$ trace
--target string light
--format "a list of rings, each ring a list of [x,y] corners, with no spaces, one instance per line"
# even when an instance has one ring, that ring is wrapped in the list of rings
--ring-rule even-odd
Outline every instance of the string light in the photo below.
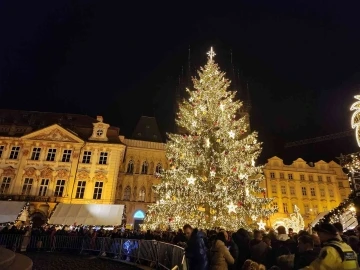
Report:
[[[186,131],[186,135],[174,134],[168,134],[169,140],[166,146],[166,153],[170,163],[169,170],[164,170],[161,175],[162,179],[161,183],[153,187],[154,192],[161,198],[161,203],[149,205],[148,211],[144,221],[144,229],[158,229],[179,228],[187,223],[195,227],[206,229],[220,227],[230,230],[236,230],[240,228],[251,229],[257,228],[256,220],[266,218],[277,210],[272,207],[266,207],[273,200],[264,196],[266,190],[259,185],[264,179],[261,166],[255,167],[255,161],[262,151],[261,144],[257,142],[257,132],[246,133],[249,128],[248,118],[238,116],[243,104],[235,99],[236,92],[228,91],[231,82],[225,78],[225,74],[213,60],[215,53],[211,47],[207,64],[199,69],[199,77],[193,79],[193,90],[187,90],[189,99],[182,102],[179,106],[179,112],[176,121],[177,125]]]

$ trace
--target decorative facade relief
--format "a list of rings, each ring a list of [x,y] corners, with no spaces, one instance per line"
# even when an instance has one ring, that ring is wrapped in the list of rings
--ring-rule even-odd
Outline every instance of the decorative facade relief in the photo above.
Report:
[[[105,182],[107,182],[107,176],[105,172],[101,171],[97,172],[96,171],[94,178],[93,176],[93,180],[97,181],[99,180]]]
[[[77,179],[86,180],[90,180],[89,172],[88,172],[84,170],[78,172],[76,177]]]
[[[78,142],[72,138],[68,135],[63,132],[58,128],[55,128],[49,132],[44,132],[36,136],[32,137],[31,138],[31,139],[40,140],[60,141],[74,142]]]
[[[68,178],[69,174],[69,171],[65,170],[58,170],[57,173],[57,177],[63,179]]]
[[[43,169],[40,174],[41,178],[45,178],[49,179],[53,177],[53,174],[54,170],[53,170],[48,167],[47,167]]]
[[[23,171],[24,176],[27,177],[35,177],[37,176],[36,173],[37,170],[33,167],[29,167],[31,168],[25,168]]]
[[[0,169],[0,175],[5,176],[14,176],[15,174],[15,168],[14,168],[10,166],[7,167],[3,169]]]

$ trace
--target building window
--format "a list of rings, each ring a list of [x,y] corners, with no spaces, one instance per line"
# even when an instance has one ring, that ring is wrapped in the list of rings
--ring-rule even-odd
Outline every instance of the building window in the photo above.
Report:
[[[326,177],[328,183],[331,183],[331,177],[329,176]]]
[[[128,185],[125,189],[124,194],[123,200],[126,201],[130,201],[131,195],[131,189]]]
[[[46,196],[49,182],[49,179],[41,179],[41,180],[38,196]]]
[[[308,178],[309,176],[309,181],[313,181],[313,175],[309,175]]]
[[[48,149],[48,151],[46,161],[54,161],[55,159],[56,154],[56,150],[55,148],[52,148]]]
[[[10,154],[9,159],[17,159],[20,151],[20,147],[19,146],[16,146],[12,147]]]
[[[321,182],[323,181],[323,179],[321,175],[318,175],[318,181]]]
[[[343,186],[343,182],[338,182],[338,186],[341,188],[345,187]]]
[[[147,174],[148,170],[148,164],[145,160],[142,165],[141,175],[142,174]]]
[[[282,195],[286,195],[286,187],[285,186],[281,186],[281,191]]]
[[[3,177],[3,180],[1,184],[0,190],[0,194],[5,194],[9,193],[10,186],[11,180],[11,178],[9,177]]]
[[[96,133],[98,137],[101,137],[103,134],[103,130],[99,129],[99,131],[98,129]]]
[[[31,190],[33,182],[33,179],[31,178],[26,178],[25,177],[24,182],[21,195],[30,195]]]
[[[320,195],[321,197],[325,197],[325,191],[322,187],[320,190]]]
[[[160,174],[162,170],[162,166],[161,163],[158,163],[156,167],[155,172],[158,174]]]
[[[314,214],[318,215],[316,214],[318,214],[318,206],[317,205],[313,205],[313,210]]]
[[[41,151],[41,148],[38,147],[34,147],[32,152],[31,159],[32,160],[39,160]]]
[[[91,151],[84,151],[82,162],[82,163],[89,164],[91,160]]]
[[[101,199],[102,195],[103,187],[103,182],[98,182],[100,181],[96,182],[95,181],[95,186],[94,190],[93,199]]]
[[[0,145],[0,157],[1,159],[4,149],[4,145]]]
[[[99,163],[100,164],[106,165],[107,164],[108,154],[107,152],[100,152]]]
[[[128,174],[132,174],[134,170],[134,164],[132,160],[130,160],[127,167],[127,172]]]
[[[145,200],[145,189],[146,188],[142,187],[139,192],[139,201],[140,201],[144,202]]]
[[[55,197],[62,197],[63,195],[63,193],[65,185],[65,180],[57,180],[54,194]]]
[[[305,175],[301,174],[300,176],[300,180],[303,181],[305,180]]]
[[[284,173],[280,173],[280,179],[284,179]]]
[[[305,212],[306,214],[310,212],[309,205],[307,204],[304,205]]]
[[[77,187],[76,194],[75,198],[78,199],[83,199],[85,190],[86,182],[87,181],[78,181]]]
[[[273,207],[277,209],[278,207],[278,203],[277,202],[273,202]]]
[[[284,213],[288,213],[288,204],[287,203],[283,203],[283,207]]]
[[[316,188],[310,188],[311,197],[312,196],[316,196],[315,189]]]
[[[288,174],[288,179],[291,180],[293,179],[293,174]]]
[[[65,149],[63,152],[62,158],[62,162],[70,162],[71,154],[72,154],[72,150],[68,149]]]
[[[307,195],[306,187],[302,187],[302,195],[305,196]]]
[[[290,193],[291,195],[295,195],[295,188],[291,186],[290,189]]]
[[[272,193],[275,194],[277,193],[276,185],[272,185],[271,187],[272,189]]]
[[[275,173],[274,172],[270,172],[270,177],[271,179],[275,179]]]
[[[329,189],[329,195],[330,197],[334,197],[334,191],[331,189]]]

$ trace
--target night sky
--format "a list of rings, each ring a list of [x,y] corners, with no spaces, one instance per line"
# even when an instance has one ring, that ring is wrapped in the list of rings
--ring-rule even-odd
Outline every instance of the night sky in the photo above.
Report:
[[[191,47],[191,67],[196,68],[206,63],[206,51],[213,45],[217,54],[216,59],[224,70],[229,67],[231,49],[233,53],[233,64],[250,83],[250,92],[252,104],[251,119],[252,129],[259,131],[259,139],[264,142],[264,150],[259,162],[265,162],[267,158],[277,155],[289,162],[300,156],[308,161],[331,160],[340,154],[357,151],[354,136],[317,144],[284,149],[284,143],[349,130],[351,113],[349,109],[355,94],[360,94],[360,33],[359,1],[232,1],[205,2],[201,4],[183,1],[168,1],[166,5],[150,1],[94,1],[90,0],[34,1],[2,0],[0,4],[0,95],[2,108],[87,114],[92,116],[103,115],[106,122],[121,128],[121,133],[130,137],[140,115],[156,116],[162,133],[172,130],[173,124],[173,109],[175,90],[182,66],[187,67],[188,48]]]

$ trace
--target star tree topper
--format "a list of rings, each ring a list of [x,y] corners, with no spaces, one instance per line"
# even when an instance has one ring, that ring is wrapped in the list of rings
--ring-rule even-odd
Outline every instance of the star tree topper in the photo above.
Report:
[[[209,55],[210,60],[212,60],[215,55],[216,55],[214,51],[213,52],[213,48],[212,46],[209,52],[207,52],[208,57]]]

